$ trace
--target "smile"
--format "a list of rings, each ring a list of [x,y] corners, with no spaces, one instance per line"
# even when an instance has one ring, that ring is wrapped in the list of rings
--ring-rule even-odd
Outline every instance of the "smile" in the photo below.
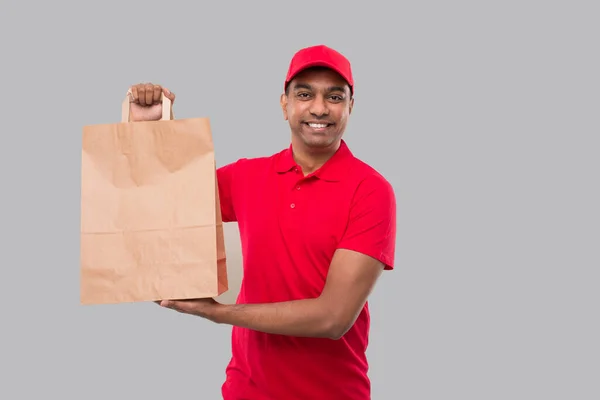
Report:
[[[307,123],[308,126],[313,129],[322,129],[326,128],[331,124],[325,123]]]

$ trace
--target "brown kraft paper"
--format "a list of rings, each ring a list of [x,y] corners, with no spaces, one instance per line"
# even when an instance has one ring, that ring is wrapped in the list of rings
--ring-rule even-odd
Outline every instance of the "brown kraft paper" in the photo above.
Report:
[[[129,122],[129,99],[123,102],[122,123],[90,125],[83,128],[81,174],[80,298],[81,304],[102,304],[197,298],[217,297],[228,290],[226,255],[217,181],[215,156],[209,118],[171,120],[171,101],[163,95],[163,115],[160,121]]]

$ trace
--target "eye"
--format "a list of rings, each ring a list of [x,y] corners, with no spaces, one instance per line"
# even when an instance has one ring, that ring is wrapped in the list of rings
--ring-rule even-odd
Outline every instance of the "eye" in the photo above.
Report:
[[[329,97],[334,101],[338,102],[343,100],[343,96],[337,95],[333,95]]]
[[[297,92],[297,97],[302,98],[306,98],[310,97],[310,94],[306,92],[299,92],[298,94]]]

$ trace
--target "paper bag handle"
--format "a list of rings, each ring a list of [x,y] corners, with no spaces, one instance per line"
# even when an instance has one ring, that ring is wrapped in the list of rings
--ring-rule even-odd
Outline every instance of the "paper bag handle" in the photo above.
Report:
[[[161,92],[162,114],[161,120],[170,120],[172,115],[172,104],[171,100],[162,93]],[[128,94],[122,104],[122,122],[130,122],[129,118],[130,114],[130,99]]]

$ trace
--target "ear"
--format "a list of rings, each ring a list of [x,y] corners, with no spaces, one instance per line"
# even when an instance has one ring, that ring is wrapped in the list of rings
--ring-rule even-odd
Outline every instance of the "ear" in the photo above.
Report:
[[[280,104],[283,112],[284,120],[288,120],[287,107],[287,97],[285,93],[282,93],[280,99]]]
[[[354,104],[354,98],[353,96],[350,100],[349,109],[349,114],[353,113],[352,112],[352,111]]]

